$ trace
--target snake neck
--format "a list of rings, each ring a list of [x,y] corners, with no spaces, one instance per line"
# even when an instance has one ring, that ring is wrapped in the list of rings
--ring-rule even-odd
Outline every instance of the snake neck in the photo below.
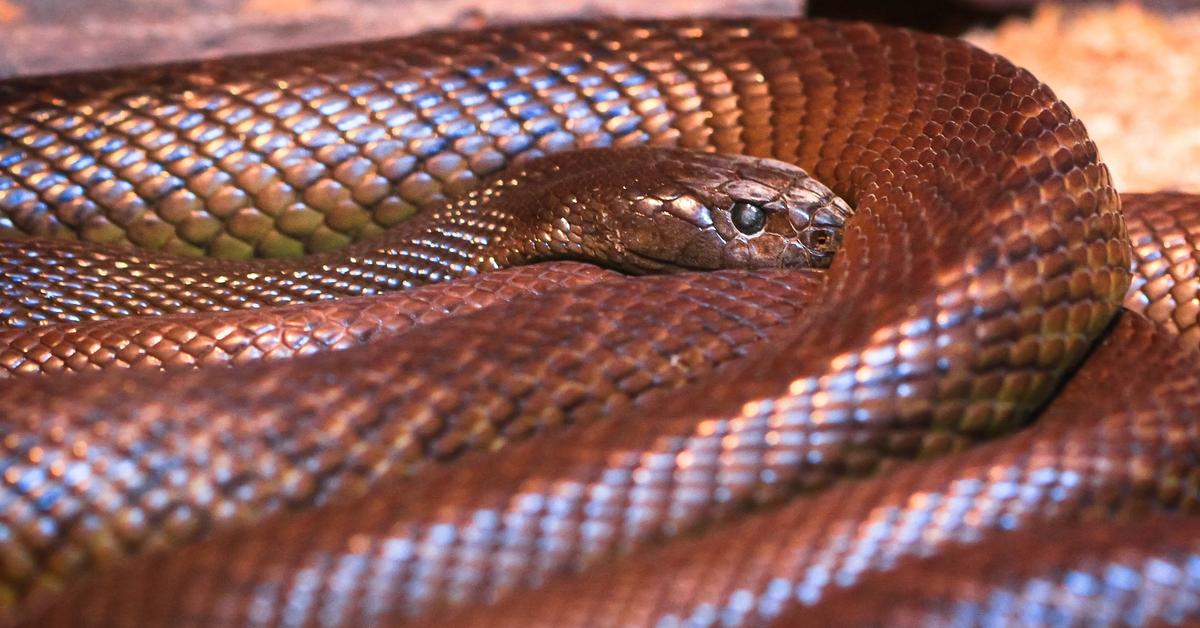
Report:
[[[345,249],[306,258],[242,261],[205,260],[150,253],[143,254],[74,242],[39,241],[0,243],[0,270],[7,271],[0,285],[8,298],[0,300],[0,322],[11,327],[105,319],[119,316],[219,310],[310,302],[346,296],[379,294],[544,260],[582,258],[605,260],[614,254],[609,237],[594,234],[612,231],[605,223],[609,210],[589,206],[590,198],[572,200],[541,184],[535,174],[519,173],[459,198],[438,210],[422,214],[376,238]],[[18,271],[32,256],[54,272],[32,274]],[[85,297],[94,291],[110,295],[111,305],[92,306]],[[54,277],[71,277],[78,281],[77,289],[63,291]]]
[[[345,251],[329,254],[320,266],[320,273],[347,282],[360,282],[370,277],[374,286],[364,286],[364,293],[425,285],[541,261],[572,259],[605,260],[614,257],[603,227],[603,215],[577,198],[560,198],[537,185],[537,177],[520,173],[512,178],[498,179],[482,189],[469,193],[440,209],[417,216],[376,239],[362,243]],[[311,262],[304,272],[311,277]]]
[[[361,274],[364,268],[378,269],[383,287],[409,287],[474,275],[515,265],[514,252],[508,243],[516,239],[508,235],[516,227],[514,216],[504,212],[478,210],[433,212],[395,230],[380,239],[368,242],[352,251],[333,256],[322,265],[324,272],[348,277]]]

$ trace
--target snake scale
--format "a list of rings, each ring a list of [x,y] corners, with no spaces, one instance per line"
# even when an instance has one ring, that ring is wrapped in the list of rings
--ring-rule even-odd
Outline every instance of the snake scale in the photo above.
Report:
[[[697,625],[973,622],[1007,618],[1139,623],[1193,621],[1199,612],[1193,521],[1200,465],[1195,199],[1184,194],[1118,195],[1079,119],[1029,72],[956,40],[880,26],[813,19],[537,24],[209,62],[0,82],[0,227],[37,237],[2,242],[5,382],[0,382],[0,571],[8,620],[29,625]],[[269,256],[307,251],[299,260],[207,261],[178,255]]]

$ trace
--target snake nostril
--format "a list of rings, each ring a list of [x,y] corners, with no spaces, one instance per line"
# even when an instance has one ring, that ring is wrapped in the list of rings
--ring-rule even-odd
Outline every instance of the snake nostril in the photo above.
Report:
[[[744,201],[735,202],[731,210],[733,224],[740,232],[746,235],[753,235],[759,233],[764,229],[766,221],[766,216],[763,209],[751,203]]]
[[[837,235],[833,230],[822,228],[814,228],[805,232],[803,236],[803,240],[806,246],[816,253],[828,253],[833,251],[837,246]]]

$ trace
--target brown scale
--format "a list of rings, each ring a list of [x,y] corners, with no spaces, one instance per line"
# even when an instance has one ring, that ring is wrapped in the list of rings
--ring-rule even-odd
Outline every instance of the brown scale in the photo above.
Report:
[[[239,261],[191,258],[84,243],[46,240],[0,240],[0,321],[11,327],[169,313],[215,311],[318,301],[339,297],[377,294],[540,261],[578,258],[633,272],[776,266],[827,267],[850,208],[794,166],[769,160],[659,148],[634,147],[562,153],[544,157],[487,180],[483,185],[372,239],[339,251],[294,259]],[[733,222],[734,211],[750,202],[763,220],[749,233],[742,233]]]
[[[1122,194],[1123,207],[1133,248],[1135,272],[1131,289],[1125,300],[1125,307],[1145,315],[1155,323],[1181,336],[1187,345],[1200,346],[1200,223],[1200,206],[1195,195],[1182,193]]]
[[[339,495],[358,495],[384,477],[415,474],[477,448],[494,449],[537,432],[609,416],[652,393],[677,387],[740,357],[801,314],[819,280],[799,270],[709,272],[701,282],[688,275],[612,279],[445,319],[355,348],[296,359],[182,373],[121,372],[8,382],[0,406],[5,428],[5,481],[0,490],[0,517],[11,536],[0,552],[9,600],[52,589],[97,565],[149,549],[171,546],[231,523],[249,523],[278,510],[307,507]],[[764,297],[747,303],[741,296],[741,289],[762,290]],[[446,338],[461,337],[471,340],[447,346]],[[74,404],[71,398],[90,398],[99,403]]]
[[[860,584],[829,596],[815,608],[798,608],[775,619],[773,625],[870,626],[908,626],[961,625],[970,617],[972,625],[1063,624],[1086,625],[1176,625],[1193,623],[1200,614],[1200,518],[1158,515],[1129,520],[1089,521],[1086,526],[1068,518],[1033,523],[1024,531],[993,534],[980,543],[948,548],[944,553],[925,560],[904,559],[895,570],[866,576]]]
[[[500,32],[439,36],[108,73],[15,79],[0,83],[0,208],[0,228],[34,236],[75,238],[220,257],[276,256],[323,251],[378,234],[417,211],[440,207],[451,194],[474,188],[512,162],[563,149],[644,143],[708,145],[709,89],[731,118],[736,112],[721,84],[729,80],[702,55],[694,61],[673,51],[673,43],[688,33],[661,33],[635,43],[638,50],[601,51],[589,42],[578,48],[549,40],[506,41]]]
[[[659,618],[768,619],[796,602],[808,567],[845,566],[852,576],[885,564],[877,533],[901,554],[1053,514],[1077,516],[1192,504],[1196,460],[1197,358],[1132,314],[1110,325],[1129,286],[1130,251],[1115,192],[1080,121],[1028,72],[959,41],[870,25],[798,21],[586,23],[449,34],[302,54],[5,85],[18,104],[6,164],[37,186],[37,147],[65,145],[37,125],[51,119],[149,103],[149,127],[183,113],[157,109],[163,96],[268,93],[300,84],[292,70],[311,70],[337,94],[351,94],[356,79],[389,87],[376,117],[404,147],[386,156],[413,165],[398,189],[437,197],[469,160],[451,140],[454,120],[466,118],[474,155],[501,155],[502,163],[578,146],[654,143],[775,157],[806,169],[853,206],[839,254],[820,279],[792,271],[720,273],[606,281],[443,320],[367,346],[289,361],[175,375],[130,372],[10,385],[0,402],[6,463],[0,500],[7,595],[32,622],[94,620],[137,625],[186,622],[389,623],[459,605],[489,623],[647,623]],[[319,184],[333,153],[360,151],[352,126],[341,142],[313,129],[338,113],[314,104],[288,129],[290,169]],[[152,553],[88,579],[56,603],[50,592],[101,563],[195,538],[214,529],[213,539],[175,553]],[[743,507],[882,468],[886,473],[746,514]],[[1107,329],[1103,344],[1031,427],[1007,440],[960,448],[1026,426]],[[178,167],[200,171],[197,195],[228,190],[221,176],[190,156]],[[961,491],[973,517],[938,517],[937,492]],[[875,514],[891,511],[916,530],[876,525]],[[24,204],[62,202],[48,186]],[[561,579],[615,552],[628,556]],[[202,112],[192,142],[210,141]],[[91,193],[127,197],[118,182]],[[1037,489],[1050,475],[1066,495]],[[317,104],[329,91],[294,92]],[[646,545],[687,529],[691,538]],[[74,143],[111,161],[100,144]]]
[[[559,288],[584,285],[619,276],[593,266],[570,262],[556,262],[461,279],[444,285],[425,286],[389,295],[345,298],[329,302],[199,314],[168,314],[150,317],[126,317],[81,324],[46,325],[0,331],[0,378],[14,375],[87,371],[114,368],[169,368],[249,362],[262,359],[273,360],[356,346],[461,312],[507,302]]]
[[[875,479],[848,484],[656,550],[641,549],[629,535],[616,548],[648,553],[478,612],[491,626],[508,617],[512,624],[648,625],[665,618],[759,623],[802,599],[814,604],[829,590],[853,584],[862,575],[903,558],[944,549],[955,582],[1037,567],[1027,553],[1013,553],[1004,529],[1028,527],[1032,535],[1042,535],[1048,519],[1056,529],[1102,524],[1116,513],[1127,519],[1155,509],[1197,508],[1200,393],[1192,373],[1200,362],[1170,337],[1132,314],[1126,316],[1034,426],[1017,436],[928,463],[906,463]],[[525,479],[509,500],[482,493],[469,503],[464,500],[491,472],[573,442],[595,447],[596,440],[566,434],[552,441],[522,445],[509,457],[395,486],[364,499],[266,523],[256,529],[226,535],[177,553],[144,559],[93,580],[57,608],[53,618],[67,626],[89,618],[131,625],[161,624],[181,616],[208,626],[248,621],[253,608],[257,619],[280,620],[285,612],[352,623],[389,623],[442,597],[460,602],[540,581],[546,574],[607,554],[602,538],[638,522],[638,515],[683,502],[704,484],[684,481],[681,455],[664,457],[614,448],[591,457],[629,462],[608,470],[608,491],[577,487],[578,469]],[[1103,536],[1089,536],[1078,552],[1154,551],[1162,535],[1124,536],[1110,547]],[[860,619],[887,620],[891,605],[862,606],[849,589],[829,602],[830,617],[857,608]],[[957,542],[979,540],[1006,553],[991,562],[958,559]],[[1130,360],[1153,360],[1165,370],[1134,378],[1140,387],[1126,388],[1120,366]],[[639,469],[648,474],[640,498],[628,502],[615,496]],[[878,584],[926,582],[901,571],[873,579]],[[457,533],[445,505],[463,502]],[[1065,565],[1042,551],[1047,570]],[[562,536],[571,529],[590,529],[588,537]],[[440,515],[419,525],[422,511]],[[1155,606],[1146,613],[1168,612],[1169,606]],[[674,474],[681,482],[659,484]],[[331,584],[312,589],[313,580]],[[563,469],[559,459],[546,467]]]
[[[278,359],[356,345],[452,314],[460,308],[477,308],[558,287],[586,284],[614,274],[571,262],[540,265],[541,275],[521,270],[499,272],[440,285],[413,289],[382,298],[349,298],[329,302],[215,314],[186,314],[43,326],[0,331],[0,375],[133,367],[150,368],[242,362],[259,359]],[[1134,281],[1124,307],[1149,316],[1157,323],[1182,335],[1186,343],[1200,346],[1197,323],[1198,281],[1195,266],[1198,247],[1192,244],[1200,227],[1200,213],[1191,194],[1164,193],[1123,195],[1123,208],[1134,245]]]
[[[801,625],[827,625],[818,620],[870,604],[872,588],[861,591],[865,604],[847,591],[839,604],[810,619],[803,607],[908,558],[944,551],[957,574],[986,577],[997,565],[953,563],[960,542],[980,542],[1000,547],[1011,529],[1042,530],[1048,518],[1080,527],[1167,509],[1194,512],[1200,504],[1200,384],[1195,376],[1200,356],[1137,315],[1126,314],[1032,426],[1018,434],[934,461],[903,463],[871,479],[840,484],[821,493],[762,510],[659,547],[641,548],[629,558],[591,569],[582,575],[553,580],[538,591],[508,596],[494,606],[481,605],[449,616],[423,619],[429,625],[497,626],[760,625],[786,611]],[[388,594],[404,596],[407,572],[397,567],[386,543],[370,544],[367,537],[348,537],[341,554],[307,554],[308,562],[292,562],[293,570],[271,572],[270,585],[256,589],[188,573],[181,580],[196,583],[213,606],[188,606],[185,614],[221,625],[224,609],[245,608],[266,590],[313,613],[336,613],[352,622],[373,621],[379,606],[386,607],[378,624],[394,623],[408,599],[394,604]],[[462,546],[463,568],[486,574],[485,585],[504,581],[500,575],[519,568],[507,560],[483,564]],[[301,592],[300,565],[322,571],[327,581],[348,584]],[[162,565],[154,565],[152,578],[117,579],[100,599],[120,600],[127,581],[161,585]],[[226,554],[249,546],[201,547],[207,556],[239,556],[234,573],[269,573],[246,568],[247,554]],[[548,530],[572,530],[580,520],[557,521],[561,508],[545,512],[539,526]],[[155,588],[130,597],[200,601]],[[443,593],[452,595],[456,561],[446,556]],[[849,615],[886,626],[888,606],[868,606],[881,615]],[[1011,553],[1006,563],[1012,568],[1037,565],[1037,558]],[[1159,604],[1147,609],[1148,619],[1170,619],[1171,605]],[[1120,544],[1153,550],[1158,538],[1121,539]],[[132,611],[132,607],[71,605],[63,609]],[[921,570],[898,568],[895,582],[911,581]],[[181,571],[200,562],[196,553],[172,565]],[[1125,366],[1149,362],[1157,369],[1133,373]],[[257,554],[272,562],[285,563],[264,546]],[[353,578],[338,578],[340,569],[363,567]],[[1185,616],[1200,617],[1200,606],[1192,605]],[[664,482],[658,490],[686,491]],[[289,587],[278,586],[285,572]],[[954,597],[940,610],[951,611]],[[1072,617],[1087,617],[1087,608]]]

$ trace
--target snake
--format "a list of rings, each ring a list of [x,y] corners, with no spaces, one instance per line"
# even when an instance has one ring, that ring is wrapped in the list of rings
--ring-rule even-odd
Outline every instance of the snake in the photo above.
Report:
[[[1196,200],[1180,193],[1119,196],[1081,121],[1028,71],[958,40],[873,24],[816,20],[577,21],[454,32],[312,50],[0,83],[0,227],[30,235],[2,242],[7,377],[0,398],[3,604],[12,622],[33,625],[738,625],[974,621],[1035,608],[1061,620],[1180,621],[1196,617],[1191,509],[1197,494]],[[329,335],[368,336],[296,356],[231,361],[253,329],[316,325],[378,303],[389,323],[345,323]],[[301,253],[301,259],[203,260],[187,256]],[[211,364],[195,363],[226,338],[233,347]]]

